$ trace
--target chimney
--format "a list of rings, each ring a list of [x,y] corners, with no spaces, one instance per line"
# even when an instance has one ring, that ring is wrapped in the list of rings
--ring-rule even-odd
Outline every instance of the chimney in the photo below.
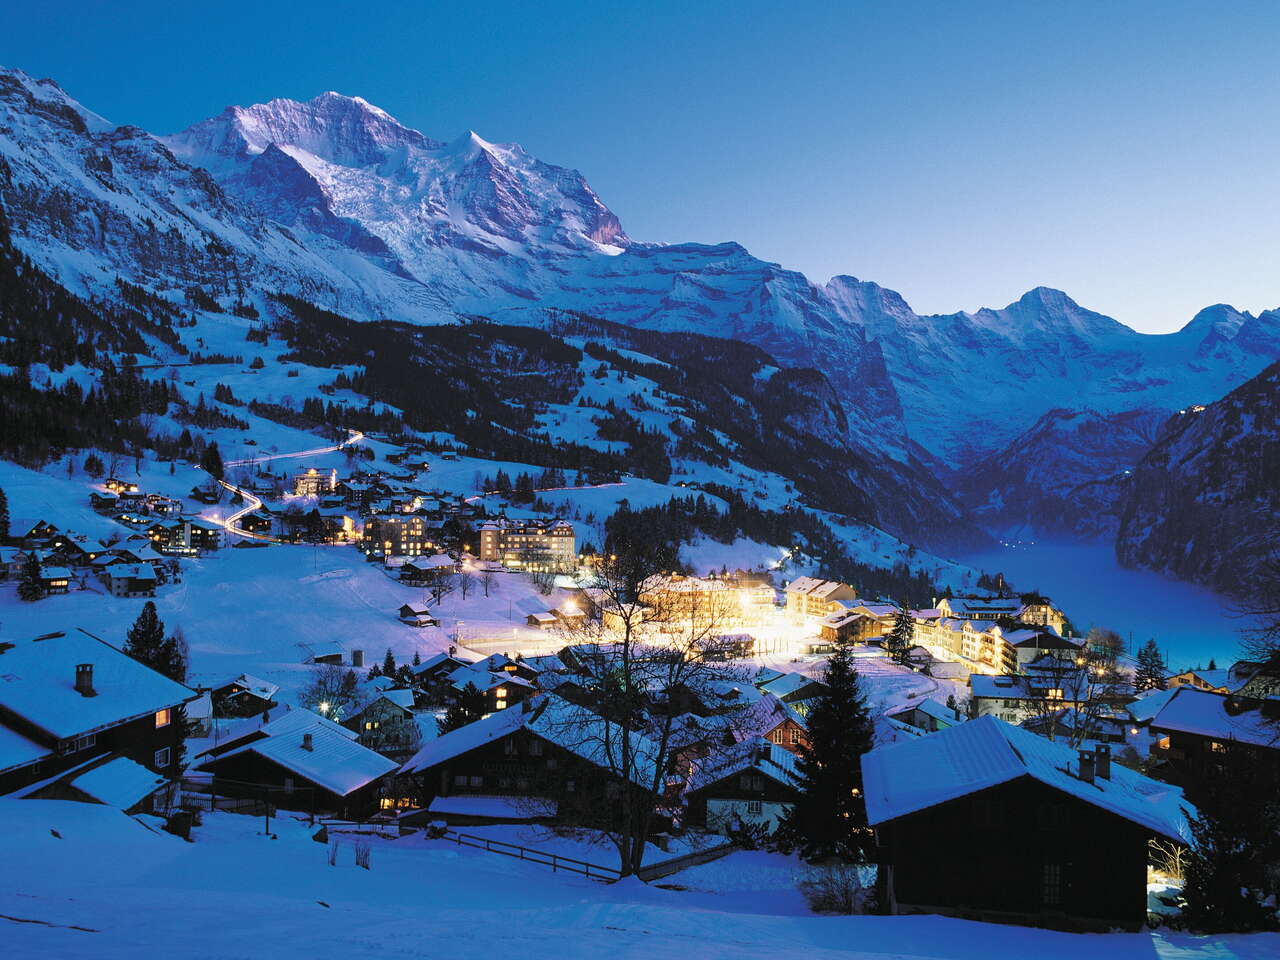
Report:
[[[1093,751],[1084,749],[1079,750],[1079,777],[1083,782],[1090,783],[1094,782],[1095,768],[1095,756]]]
[[[313,750],[313,734],[308,732],[303,734],[302,743],[302,747],[304,750],[311,751]]]
[[[1110,745],[1100,743],[1096,745],[1095,753],[1094,766],[1095,776],[1099,779],[1106,780],[1110,780],[1110,766],[1111,760]]]
[[[93,664],[78,664],[75,668],[75,690],[83,696],[88,697],[96,696],[96,692],[93,687]]]
[[[364,666],[364,654],[362,649],[353,649],[351,653],[351,659],[352,667],[358,668]]]

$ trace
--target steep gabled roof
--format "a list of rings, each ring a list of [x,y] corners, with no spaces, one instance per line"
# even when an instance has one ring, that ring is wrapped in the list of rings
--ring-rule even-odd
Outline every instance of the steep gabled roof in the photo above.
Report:
[[[246,753],[257,754],[340,796],[345,796],[395,769],[396,763],[356,742],[356,734],[310,711],[294,709],[257,731],[264,735],[204,761],[197,769],[206,769],[227,759]],[[310,750],[304,745],[304,737],[310,735]]]
[[[1265,718],[1257,707],[1229,713],[1228,706],[1232,699],[1229,695],[1200,690],[1184,685],[1178,687],[1153,718],[1151,724],[1153,728],[1213,738],[1225,742],[1234,742],[1280,749],[1280,723]]]
[[[748,771],[760,773],[787,787],[798,788],[799,780],[796,755],[761,737],[753,737],[711,754],[696,764],[685,790],[686,794],[697,792],[725,779]]]
[[[526,701],[520,705],[506,708],[448,733],[426,744],[401,767],[400,773],[418,773],[502,738],[522,728],[598,767],[611,771],[618,765],[613,753],[622,736],[622,728],[585,708],[552,694],[545,694],[534,701]],[[634,782],[647,789],[653,784],[657,749],[643,734],[632,732],[631,745],[635,760],[629,773]]]
[[[131,658],[120,650],[78,628],[33,639],[8,641],[12,646],[0,645],[0,705],[55,739],[66,739],[115,725],[194,699],[196,692]],[[80,664],[93,664],[93,696],[84,696],[75,689],[76,667]]]
[[[1027,776],[1178,842],[1189,843],[1188,813],[1194,811],[1178,787],[1159,782],[1113,763],[1108,779],[1081,780],[1077,750],[1010,725],[990,715],[924,737],[877,748],[863,756],[862,769],[868,819],[872,826]]]

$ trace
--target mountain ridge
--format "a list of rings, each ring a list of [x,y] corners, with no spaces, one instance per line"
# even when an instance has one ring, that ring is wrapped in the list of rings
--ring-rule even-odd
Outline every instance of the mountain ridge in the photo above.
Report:
[[[1109,414],[1140,408],[1175,408],[1233,388],[1280,354],[1280,311],[1252,315],[1229,308],[1207,307],[1175,334],[1143,335],[1051,288],[1037,286],[1004,308],[918,316],[900,294],[872,282],[839,275],[820,285],[798,272],[754,257],[740,244],[649,244],[632,239],[579,172],[544,163],[514,144],[492,144],[471,132],[445,142],[413,131],[364,99],[328,92],[306,102],[283,99],[227,110],[146,146],[139,128],[112,127],[51,83],[0,70],[6,121],[0,147],[10,171],[1,199],[17,208],[13,232],[28,254],[69,282],[101,289],[117,275],[151,286],[266,284],[351,315],[426,323],[455,322],[459,315],[517,316],[549,307],[578,310],[649,330],[701,333],[753,343],[788,366],[821,368],[835,385],[848,413],[850,434],[901,464],[927,453],[946,471],[962,470],[1007,444],[1051,408],[1080,406]]]

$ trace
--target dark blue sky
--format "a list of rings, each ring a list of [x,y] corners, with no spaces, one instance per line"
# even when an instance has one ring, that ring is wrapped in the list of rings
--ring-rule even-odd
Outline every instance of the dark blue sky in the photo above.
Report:
[[[1280,5],[1272,3],[714,3],[357,3],[316,0],[303,4],[8,3],[0,29],[0,62],[56,79],[76,98],[113,121],[169,133],[226,107],[283,96],[304,99],[328,89],[362,96],[431,136],[447,140],[470,128],[493,141],[517,141],[544,160],[581,169],[632,236],[644,240],[739,240],[758,255],[804,271],[817,281],[845,272],[898,289],[920,313],[1004,305],[1038,283],[1062,288],[1082,303],[1148,331],[1174,330],[1201,307],[1221,300],[1252,310],[1280,306],[1280,193],[1275,186],[1280,129]]]

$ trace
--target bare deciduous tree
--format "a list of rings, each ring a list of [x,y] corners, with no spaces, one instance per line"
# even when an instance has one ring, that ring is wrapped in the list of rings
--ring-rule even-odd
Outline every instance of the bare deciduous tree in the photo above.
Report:
[[[641,553],[602,559],[592,576],[583,583],[601,617],[561,627],[574,659],[577,686],[584,690],[589,711],[569,712],[561,738],[599,759],[612,775],[608,794],[601,800],[613,814],[603,828],[618,849],[622,875],[633,874],[641,866],[647,841],[664,801],[672,761],[674,720],[692,701],[719,702],[725,688],[745,679],[745,673],[727,664],[731,642],[723,632],[733,625],[738,600],[728,589],[695,589],[696,582],[664,575]]]

